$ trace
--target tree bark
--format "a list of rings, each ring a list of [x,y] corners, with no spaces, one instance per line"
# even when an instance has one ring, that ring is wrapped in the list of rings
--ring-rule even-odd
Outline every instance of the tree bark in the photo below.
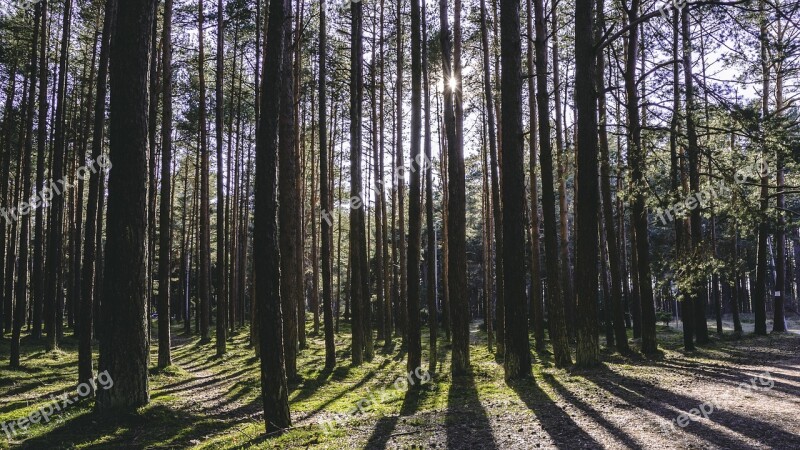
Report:
[[[577,82],[575,92],[575,101],[577,109],[577,196],[576,200],[577,222],[576,264],[577,280],[577,303],[578,309],[576,329],[577,339],[576,364],[580,367],[592,367],[600,364],[597,304],[598,282],[598,221],[599,217],[598,154],[598,129],[596,84]],[[576,0],[575,19],[575,31],[576,35],[575,50],[576,80],[594,80],[597,57],[594,46],[594,0]]]
[[[564,304],[560,280],[559,250],[556,223],[555,196],[552,151],[550,137],[551,133],[548,94],[548,84],[547,80],[548,64],[546,44],[548,34],[543,0],[534,0],[536,31],[536,63],[539,134],[540,146],[539,156],[542,175],[542,199],[544,223],[547,288],[547,302],[550,337],[553,344],[555,363],[557,367],[566,367],[572,364],[564,314]]]
[[[148,363],[145,307],[147,294],[146,272],[147,228],[148,85],[149,36],[153,25],[155,4],[154,0],[128,0],[120,3],[110,51],[110,158],[120,169],[110,172],[108,192],[107,233],[107,245],[110,250],[105,259],[102,310],[104,329],[100,343],[99,371],[107,371],[115,383],[111,389],[98,391],[96,408],[101,411],[119,410],[132,411],[149,402],[148,379]]]
[[[159,262],[158,335],[159,342],[158,367],[164,368],[172,364],[170,351],[171,335],[170,329],[171,319],[170,297],[171,293],[171,257],[172,235],[170,202],[171,198],[172,132],[173,109],[172,102],[172,86],[173,80],[172,57],[172,32],[173,0],[165,0],[163,24],[163,78],[162,147],[161,180]]]
[[[282,90],[292,89],[281,76],[284,59],[284,24],[290,20],[291,0],[270,0],[266,44],[263,63],[264,75],[261,81],[261,114],[257,134],[256,155],[254,248],[261,249],[254,252],[255,276],[255,301],[261,351],[261,383],[266,433],[282,432],[292,425],[289,411],[287,381],[284,353],[283,316],[281,309],[280,247],[278,242],[277,203],[277,174],[280,103],[283,97]],[[292,315],[294,310],[288,310],[285,315]]]

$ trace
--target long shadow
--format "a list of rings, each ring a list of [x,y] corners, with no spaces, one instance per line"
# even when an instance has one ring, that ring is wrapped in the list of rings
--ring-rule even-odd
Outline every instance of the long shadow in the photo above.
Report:
[[[424,394],[424,389],[409,389],[406,393],[399,415],[395,416],[385,416],[378,420],[364,448],[367,450],[375,450],[387,448],[388,443],[401,417],[413,415],[419,408],[420,401]]]
[[[222,421],[214,421],[204,417],[174,410],[160,405],[149,408],[141,414],[127,415],[113,415],[88,412],[70,418],[45,434],[22,442],[19,447],[23,449],[40,449],[73,448],[77,447],[93,449],[136,449],[156,447],[165,448],[186,448],[192,446],[191,441],[222,431],[230,425]]]
[[[700,374],[711,380],[717,382],[721,381],[729,384],[731,388],[737,388],[740,383],[749,384],[751,379],[763,375],[763,372],[757,373],[749,368],[745,367],[738,371],[733,368],[716,365],[703,367],[698,365],[683,364],[677,361],[673,361],[669,363],[662,363],[654,365],[654,367],[683,374],[689,377],[695,377]],[[771,390],[778,391],[791,396],[800,396],[800,390],[795,386],[785,383],[775,377],[786,377],[791,381],[800,381],[800,378],[787,375],[769,372],[774,384]],[[762,387],[759,383],[757,386]]]
[[[390,360],[386,359],[377,368],[370,371],[361,378],[357,383],[333,397],[327,400],[315,409],[304,416],[303,419],[312,417],[329,405],[342,397],[348,392],[359,388],[368,382],[368,381],[376,376],[377,372],[384,368],[388,364]]]
[[[664,405],[669,405],[681,411],[685,412],[698,407],[703,401],[678,394],[642,381],[613,373],[612,378],[602,374],[586,376],[601,388],[637,407],[651,412],[670,422],[681,413],[668,408]],[[774,448],[797,448],[800,444],[800,436],[785,431],[769,423],[722,409],[715,409],[707,418],[714,423]],[[738,448],[747,447],[744,443],[726,435],[698,421],[694,421],[682,430],[724,448]],[[716,399],[709,397],[708,402]]]
[[[577,448],[603,448],[603,446],[584,430],[562,409],[556,405],[553,400],[532,380],[515,382],[508,384],[534,414],[544,429],[558,448],[572,449]]]
[[[560,383],[551,374],[544,374],[543,378],[550,386],[572,405],[584,412],[589,417],[602,426],[622,442],[624,443],[627,448],[636,449],[644,448],[639,444],[630,436],[608,420],[606,418],[577,397],[568,389]]]
[[[480,401],[473,374],[454,378],[448,394],[448,404],[445,422],[447,441],[447,448],[453,450],[469,448],[490,449],[497,449],[498,447],[495,441],[488,415]]]

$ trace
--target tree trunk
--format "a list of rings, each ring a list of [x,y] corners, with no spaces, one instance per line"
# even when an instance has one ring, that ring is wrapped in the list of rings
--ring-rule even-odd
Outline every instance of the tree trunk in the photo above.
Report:
[[[204,17],[203,0],[198,0],[199,57],[198,66],[199,79],[200,165],[200,187],[199,260],[199,296],[200,304],[199,313],[201,342],[210,342],[209,328],[211,305],[210,289],[211,285],[210,250],[210,212],[209,187],[210,170],[208,142],[205,72]]]
[[[608,250],[608,257],[611,285],[610,298],[611,318],[613,323],[614,339],[617,350],[621,353],[629,352],[628,342],[624,319],[624,307],[622,301],[622,280],[624,274],[620,266],[620,253],[615,226],[611,188],[611,176],[608,133],[607,128],[607,108],[605,90],[605,54],[600,50],[597,54],[597,66],[595,74],[599,117],[599,146],[601,162],[601,189],[605,238]],[[605,28],[604,0],[598,0],[597,5],[598,22],[595,33],[596,41],[599,41],[599,36]]]
[[[149,39],[154,19],[155,2],[151,0],[129,0],[120,3],[110,51],[111,60],[110,69],[111,94],[110,107],[110,160],[125,170],[110,171],[107,222],[107,245],[110,250],[105,259],[102,310],[104,329],[100,343],[99,372],[107,371],[115,383],[112,389],[98,391],[96,408],[103,411],[118,410],[132,411],[149,402],[148,379],[148,362],[145,307],[147,292],[146,273],[147,215],[148,95],[148,73]]]
[[[542,175],[542,200],[544,221],[548,319],[550,331],[550,338],[553,344],[555,363],[557,367],[566,367],[572,364],[564,314],[564,304],[560,280],[560,271],[558,239],[556,225],[555,194],[553,174],[553,161],[550,137],[551,133],[548,94],[548,85],[547,74],[548,70],[546,42],[548,35],[543,0],[534,0],[536,27],[536,68],[540,151],[539,155]]]
[[[292,89],[281,75],[284,61],[284,25],[290,20],[291,0],[270,0],[265,54],[263,63],[264,75],[261,81],[261,115],[257,132],[254,248],[261,249],[254,252],[256,313],[259,323],[259,335],[261,351],[261,383],[266,433],[282,432],[292,425],[289,411],[286,369],[284,360],[283,325],[281,306],[280,247],[278,242],[277,203],[277,175],[279,123],[281,112],[282,90]],[[294,310],[287,310],[286,315],[292,315]]]
[[[44,185],[47,134],[47,114],[48,110],[47,97],[48,78],[47,55],[47,24],[48,16],[47,12],[48,4],[47,0],[42,0],[42,27],[39,51],[39,105],[38,118],[37,153],[36,192],[42,192]],[[33,276],[32,280],[33,308],[33,315],[32,338],[39,340],[42,335],[42,317],[45,294],[43,289],[45,280],[44,273],[44,267],[43,248],[45,236],[44,223],[44,208],[37,208],[35,216],[34,235]],[[87,242],[87,251],[90,244],[91,238]]]
[[[598,154],[598,129],[596,87],[593,83],[581,83],[576,83],[575,100],[577,111],[577,196],[576,200],[577,222],[576,264],[577,278],[577,303],[579,313],[576,318],[577,341],[576,364],[581,367],[592,367],[600,364],[597,310],[598,275],[598,221],[599,217]],[[577,0],[575,14],[576,41],[575,45],[576,67],[575,80],[594,80],[597,58],[594,46],[594,0]]]
[[[27,307],[29,232],[30,215],[20,213],[18,262],[18,276],[16,282],[16,295],[13,312],[12,336],[10,352],[10,368],[15,369],[20,368],[20,338],[22,326],[25,322]],[[23,109],[25,113],[25,129],[24,148],[20,149],[23,153],[21,157],[21,177],[17,177],[17,182],[22,184],[21,194],[23,199],[29,199],[31,195],[30,164],[31,166],[32,140],[36,93],[36,84],[38,57],[37,58],[40,28],[40,23],[42,19],[43,7],[40,3],[35,9],[31,48],[30,68],[27,97],[27,103]]]
[[[505,355],[505,292],[504,288],[505,280],[503,250],[504,246],[503,237],[503,207],[500,196],[500,174],[495,123],[495,113],[489,64],[489,46],[487,24],[487,14],[485,0],[481,0],[481,36],[483,60],[484,93],[488,120],[488,128],[490,164],[488,168],[491,174],[491,190],[494,221],[494,234],[497,255],[496,262],[497,298],[497,313],[496,322],[498,355]]]
[[[325,0],[320,0],[320,11],[319,62],[319,105],[320,149],[320,195],[322,219],[321,224],[323,303],[323,313],[325,340],[325,368],[331,370],[335,367],[336,361],[333,320],[332,295],[331,255],[332,251],[332,226],[330,198],[330,189],[328,159],[327,115],[327,9]]]
[[[636,80],[637,64],[639,53],[639,26],[632,26],[629,31],[626,60],[625,85],[627,96],[627,105],[629,136],[629,160],[631,168],[631,181],[635,193],[632,205],[632,226],[635,230],[635,248],[637,261],[639,298],[641,305],[642,352],[651,355],[657,351],[655,310],[651,280],[650,257],[647,210],[643,193],[644,185],[645,154],[642,145],[639,106],[639,97]],[[632,0],[631,5],[627,12],[629,25],[637,23],[639,16],[640,0]]]
[[[519,0],[502,1],[500,12],[501,36],[502,86],[501,95],[503,133],[502,137],[503,159],[502,169],[503,189],[503,234],[505,241],[502,255],[506,270],[504,283],[508,296],[504,311],[507,328],[504,360],[505,380],[524,378],[532,376],[526,308],[525,255],[525,203],[524,147],[522,124],[522,92],[521,57],[522,53],[520,31]]]
[[[289,312],[296,311],[302,300],[304,283],[302,273],[298,273],[298,260],[303,257],[301,248],[297,246],[301,224],[299,208],[300,200],[296,181],[299,168],[296,163],[295,126],[294,115],[294,68],[292,58],[293,23],[290,17],[292,10],[288,0],[284,0],[287,17],[283,24],[284,30],[284,39],[283,62],[281,75],[284,88],[281,92],[280,108],[279,155],[279,227],[281,231],[280,245],[281,249],[281,297],[282,309],[287,313],[283,315],[283,340],[287,379],[294,380],[297,376],[298,326],[305,326],[305,321],[299,324],[299,317]]]
[[[421,54],[421,23],[420,0],[411,0],[411,69],[412,73],[411,94],[411,119],[410,168],[411,172],[409,206],[409,233],[407,261],[408,265],[407,276],[408,287],[407,312],[407,336],[408,352],[407,371],[414,371],[421,367],[421,332],[419,307],[421,299],[420,291],[421,229],[421,168],[417,165],[420,160],[421,148],[422,81]]]
[[[172,32],[173,0],[165,0],[163,34],[163,91],[161,180],[159,264],[158,333],[159,344],[158,361],[158,367],[164,368],[172,364],[170,347],[171,339],[170,327],[171,321],[170,301],[171,287],[171,255],[172,235],[170,202],[171,198],[172,124],[173,117],[172,94],[173,73],[172,64]]]
[[[217,219],[216,227],[217,279],[216,293],[217,299],[216,324],[216,353],[218,357],[226,354],[227,311],[228,297],[225,266],[226,266],[225,232],[224,232],[226,220],[225,209],[225,194],[223,184],[224,179],[223,170],[224,166],[223,161],[224,91],[224,5],[223,0],[217,0],[217,42],[215,95],[216,99],[215,125],[217,170],[217,199],[216,203]]]
[[[428,36],[426,8],[426,4],[423,0],[421,7],[422,25],[422,80],[424,92],[425,121],[424,126],[424,147],[425,157],[424,162],[416,168],[425,172],[425,192],[427,245],[425,254],[427,273],[427,288],[426,292],[428,309],[428,318],[430,331],[429,336],[430,341],[429,356],[429,371],[432,376],[436,373],[437,359],[438,318],[437,297],[437,267],[438,261],[436,249],[436,234],[434,220],[432,160],[430,85],[428,57]]]
[[[692,67],[693,62],[688,9],[684,8],[681,12],[683,55],[683,66],[686,97],[686,127],[688,142],[687,148],[689,167],[690,196],[700,192],[700,159],[697,132],[695,119],[696,109],[694,94],[694,83]],[[697,344],[703,345],[709,342],[706,314],[708,295],[705,277],[701,277],[692,288],[689,294],[692,298],[696,339]],[[694,208],[690,215],[690,233],[689,238],[693,254],[698,257],[706,252],[702,231],[702,218],[700,208]]]
[[[536,162],[538,150],[538,130],[535,79],[533,75],[536,70],[534,60],[535,44],[534,33],[533,4],[531,0],[527,0],[527,33],[529,37],[527,45],[527,65],[530,76],[527,77],[528,83],[528,104],[530,113],[529,158],[531,209],[531,280],[530,309],[529,314],[534,333],[535,348],[539,353],[545,349],[544,334],[544,307],[542,294],[543,290],[541,275],[540,233],[539,192],[536,170]]]
[[[460,88],[458,84],[458,74],[451,67],[451,47],[448,19],[447,0],[440,0],[440,15],[443,75],[445,80],[444,111],[446,134],[448,176],[447,181],[448,194],[447,198],[448,280],[448,291],[453,335],[451,372],[453,376],[466,374],[470,365],[469,342],[469,326],[470,318],[469,299],[467,289],[465,172],[463,151],[458,134],[460,130],[457,125],[457,120],[454,108],[454,99],[456,95],[452,88],[455,83],[456,90]],[[454,77],[456,82],[451,84],[450,80]]]

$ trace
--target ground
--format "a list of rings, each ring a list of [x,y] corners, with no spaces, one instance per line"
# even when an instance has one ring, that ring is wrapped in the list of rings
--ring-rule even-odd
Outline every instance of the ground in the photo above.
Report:
[[[603,348],[603,366],[585,371],[555,369],[548,354],[535,355],[534,380],[506,384],[501,366],[487,349],[485,333],[473,324],[472,375],[451,379],[446,347],[440,344],[440,365],[431,382],[423,370],[408,375],[396,348],[378,348],[374,360],[359,367],[350,366],[346,326],[337,337],[339,366],[332,372],[320,371],[324,363],[324,343],[321,336],[309,336],[309,347],[298,361],[302,379],[290,384],[293,428],[282,436],[264,436],[257,360],[248,344],[247,329],[238,330],[229,344],[229,354],[221,359],[214,357],[214,344],[202,344],[174,329],[174,367],[150,373],[151,403],[133,415],[125,417],[99,416],[91,412],[92,401],[86,400],[54,412],[48,424],[37,424],[7,439],[0,430],[0,448],[60,449],[65,448],[235,449],[256,448],[313,449],[423,449],[661,448],[800,448],[800,334],[790,333],[734,339],[730,332],[692,353],[683,353],[679,331],[664,327],[659,328],[661,354],[649,359],[637,354],[626,357]],[[23,341],[23,371],[9,371],[5,362],[0,367],[0,423],[16,421],[53,402],[53,396],[75,391],[77,350],[75,338],[66,336],[58,352],[44,352],[43,343]],[[9,341],[0,340],[0,360],[8,361]],[[798,330],[796,321],[789,328]]]

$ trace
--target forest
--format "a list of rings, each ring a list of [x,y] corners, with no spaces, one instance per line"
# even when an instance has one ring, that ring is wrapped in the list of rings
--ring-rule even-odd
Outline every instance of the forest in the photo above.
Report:
[[[800,449],[800,100],[800,0],[0,0],[0,449],[579,449]]]

